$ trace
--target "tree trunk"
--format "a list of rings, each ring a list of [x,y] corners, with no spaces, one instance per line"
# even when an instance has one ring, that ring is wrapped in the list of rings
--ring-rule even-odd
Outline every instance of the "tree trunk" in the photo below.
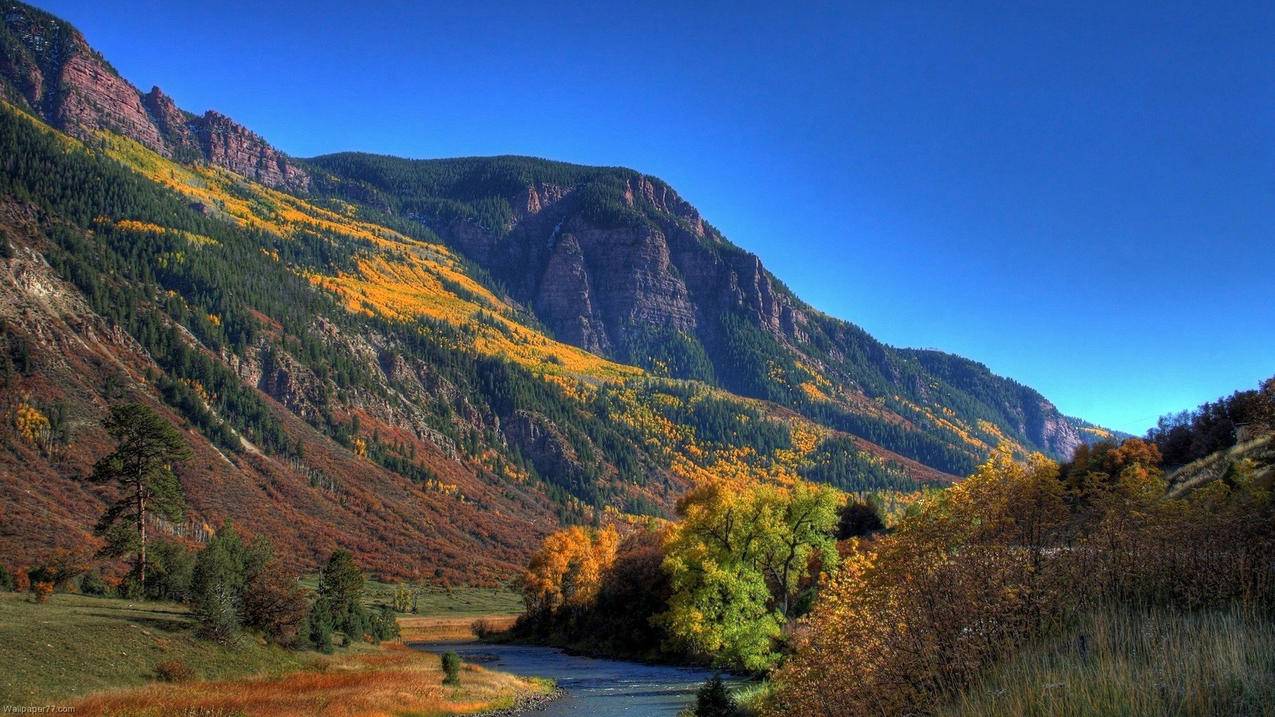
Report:
[[[145,501],[142,484],[139,482],[137,489],[137,513],[140,544],[138,563],[139,582],[144,590],[147,564],[146,539]]]

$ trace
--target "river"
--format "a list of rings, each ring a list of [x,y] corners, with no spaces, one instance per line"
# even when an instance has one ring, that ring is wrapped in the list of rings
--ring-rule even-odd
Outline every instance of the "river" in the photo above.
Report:
[[[481,664],[492,669],[520,675],[554,679],[564,695],[535,713],[539,717],[674,717],[679,711],[693,703],[696,690],[713,674],[708,670],[644,664],[571,655],[552,647],[475,643],[420,643],[412,646],[432,652],[456,651],[465,661]]]

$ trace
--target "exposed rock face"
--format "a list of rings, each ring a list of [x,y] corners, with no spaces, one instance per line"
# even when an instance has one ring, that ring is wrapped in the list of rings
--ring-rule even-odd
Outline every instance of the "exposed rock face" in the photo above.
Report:
[[[99,60],[87,54],[77,52],[66,60],[57,82],[60,96],[52,120],[54,125],[85,138],[90,137],[95,130],[104,129],[132,138],[149,147],[161,150],[166,149],[157,126],[144,107],[136,90]]]
[[[320,416],[319,406],[323,404],[323,382],[311,371],[290,355],[281,351],[273,351],[263,357],[258,388],[282,404],[295,414],[308,421],[314,420]]]
[[[56,18],[21,3],[7,1],[2,4],[5,25],[0,31],[0,89],[7,100],[25,107],[54,126],[82,139],[91,139],[99,130],[108,130],[130,138],[166,156],[186,160],[200,159],[274,187],[304,191],[310,184],[309,174],[258,136],[215,111],[197,118],[182,111],[156,87],[144,95],[116,73],[88,44],[77,30]]]
[[[168,146],[174,148],[176,156],[181,156],[182,152],[189,153],[200,152],[200,148],[191,128],[193,118],[179,108],[172,99],[155,86],[143,98],[143,103],[155,121],[161,136]]]
[[[518,447],[523,454],[528,457],[542,477],[553,483],[564,486],[583,485],[589,480],[570,443],[553,422],[540,414],[524,410],[518,410],[505,421],[502,430],[508,442]]]
[[[220,113],[210,111],[192,123],[199,145],[206,159],[211,163],[269,186],[305,190],[309,185],[309,175],[263,139]]]

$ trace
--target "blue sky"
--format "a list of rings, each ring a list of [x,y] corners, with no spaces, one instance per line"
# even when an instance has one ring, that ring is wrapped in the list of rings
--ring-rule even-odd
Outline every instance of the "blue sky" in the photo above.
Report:
[[[973,358],[1038,389],[1068,413],[1131,432],[1143,432],[1161,413],[1187,408],[1275,374],[1275,26],[1275,3],[812,3],[799,13],[772,2],[641,3],[219,2],[37,0],[37,4],[75,23],[124,76],[145,90],[157,83],[189,111],[218,108],[298,157],[349,149],[419,157],[520,154],[635,168],[668,180],[734,242],[760,255],[772,271],[820,310],[854,321],[893,345],[941,348]]]

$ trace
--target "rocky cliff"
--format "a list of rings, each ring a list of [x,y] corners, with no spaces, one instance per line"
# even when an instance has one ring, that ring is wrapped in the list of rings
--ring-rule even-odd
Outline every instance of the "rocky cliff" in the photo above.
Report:
[[[128,137],[166,156],[187,160],[199,159],[274,187],[303,192],[309,185],[309,175],[300,165],[245,128],[213,110],[198,118],[183,111],[157,87],[144,95],[117,73],[87,42],[75,28],[52,16],[19,2],[0,3],[5,22],[0,30],[0,96],[78,138],[91,139],[99,130],[108,130]]]

